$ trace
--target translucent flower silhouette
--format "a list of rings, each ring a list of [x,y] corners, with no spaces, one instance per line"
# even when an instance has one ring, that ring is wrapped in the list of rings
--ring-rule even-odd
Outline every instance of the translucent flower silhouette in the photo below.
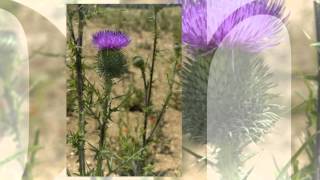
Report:
[[[130,39],[125,33],[118,31],[103,30],[94,34],[92,40],[93,44],[100,50],[107,49],[121,49],[125,47],[129,44],[131,40]]]

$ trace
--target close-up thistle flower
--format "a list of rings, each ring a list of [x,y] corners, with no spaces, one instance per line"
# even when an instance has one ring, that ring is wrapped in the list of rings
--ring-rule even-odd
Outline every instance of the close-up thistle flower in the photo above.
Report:
[[[281,20],[285,20],[283,13],[284,9],[282,5],[282,1],[257,0],[243,5],[227,16],[223,13],[220,15],[214,11],[214,5],[204,0],[193,1],[185,0],[183,6],[182,18],[183,28],[183,42],[186,46],[187,50],[191,55],[185,63],[185,67],[182,74],[183,78],[183,120],[184,130],[196,139],[205,142],[206,136],[207,93],[208,89],[207,84],[211,61],[217,48],[241,49],[245,52],[257,53],[269,47],[276,45],[279,41],[276,36],[280,29],[281,25]],[[245,20],[251,17],[255,17],[258,15],[266,15],[280,18],[280,21],[273,21],[263,18],[264,22],[248,22],[249,25],[238,28],[236,26]],[[210,16],[216,16],[218,20],[220,16],[225,17],[221,24],[217,26],[217,22],[212,22]],[[213,34],[209,31],[213,29],[217,29]],[[235,28],[238,33],[231,33]],[[193,128],[195,124],[200,129]]]
[[[124,73],[127,71],[126,60],[125,56],[121,50],[122,49],[127,46],[130,42],[130,38],[124,33],[119,31],[115,31],[103,30],[94,34],[92,38],[92,41],[98,50],[97,59],[98,73],[99,71],[100,75],[107,79],[110,78],[114,78],[119,77]]]
[[[186,60],[182,74],[183,88],[182,96],[183,118],[183,129],[188,138],[196,143],[213,145],[219,150],[216,155],[217,162],[216,166],[222,179],[237,180],[244,177],[241,167],[243,163],[241,153],[243,147],[252,142],[259,142],[262,136],[266,134],[279,118],[280,106],[272,104],[275,96],[268,91],[276,85],[271,80],[273,75],[264,61],[258,54],[263,51],[280,43],[278,35],[287,18],[284,14],[283,0],[271,1],[267,0],[239,1],[233,2],[239,6],[224,6],[217,1],[213,2],[204,0],[193,1],[185,0],[183,4],[183,41],[189,54]]]

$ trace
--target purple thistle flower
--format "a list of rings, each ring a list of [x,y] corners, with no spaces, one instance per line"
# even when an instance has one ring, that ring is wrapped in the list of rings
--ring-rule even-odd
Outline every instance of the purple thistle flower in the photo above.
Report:
[[[111,49],[115,50],[119,50],[127,46],[131,41],[130,39],[125,33],[118,31],[103,30],[95,33],[92,37],[92,41],[95,46],[100,50]]]
[[[248,51],[258,52],[268,47],[274,46],[279,40],[274,38],[280,30],[281,23],[287,19],[284,15],[283,0],[231,0],[230,5],[224,0],[213,0],[215,1],[205,0],[182,0],[183,6],[182,18],[183,34],[183,42],[188,45],[192,49],[199,50],[205,52],[219,47],[223,44],[229,47],[240,46]],[[259,17],[259,19],[252,19],[255,17]]]

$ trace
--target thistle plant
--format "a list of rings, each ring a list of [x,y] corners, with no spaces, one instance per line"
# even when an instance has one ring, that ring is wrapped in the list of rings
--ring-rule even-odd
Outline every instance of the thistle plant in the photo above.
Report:
[[[276,96],[268,91],[276,85],[271,81],[272,73],[258,53],[279,43],[276,35],[280,31],[281,23],[286,20],[282,1],[255,0],[247,3],[240,1],[234,4],[239,4],[237,8],[232,6],[221,9],[219,4],[213,4],[209,1],[202,0],[194,1],[184,0],[183,5],[183,38],[188,54],[182,75],[183,79],[183,125],[184,133],[189,135],[191,140],[203,144],[213,145],[218,151],[208,152],[210,156],[215,156],[217,161],[215,165],[221,175],[221,179],[236,180],[244,178],[245,174],[240,170],[244,162],[242,154],[243,148],[251,142],[259,142],[279,118],[280,106],[271,103]],[[261,15],[262,20],[258,22],[254,21],[241,26],[247,19]],[[268,16],[276,17],[280,21],[269,21]]]
[[[99,146],[96,157],[97,159],[97,164],[96,175],[101,176],[103,175],[103,169],[102,165],[104,158],[102,153],[107,151],[106,140],[106,135],[107,125],[111,120],[111,116],[112,110],[111,106],[112,96],[112,88],[114,83],[114,79],[122,76],[127,70],[126,62],[126,58],[121,49],[127,46],[131,42],[128,36],[122,32],[117,32],[105,30],[104,31],[100,31],[93,35],[92,41],[94,45],[98,48],[97,61],[97,70],[99,74],[103,81],[103,87],[104,91],[100,103],[101,115],[102,113],[101,119],[99,119],[99,127],[100,135]]]

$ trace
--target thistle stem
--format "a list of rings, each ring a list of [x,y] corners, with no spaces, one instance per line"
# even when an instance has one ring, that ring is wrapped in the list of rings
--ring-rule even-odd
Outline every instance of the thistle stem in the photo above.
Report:
[[[165,100],[160,111],[160,112],[157,117],[155,125],[152,129],[149,136],[146,140],[146,144],[147,144],[152,140],[153,136],[157,129],[162,119],[165,114],[165,113],[170,101],[173,94],[173,87],[175,82],[175,78],[177,71],[178,60],[176,60],[173,65],[172,72],[171,71],[171,76],[169,77],[168,78],[169,89]]]
[[[144,149],[147,145],[148,144],[147,139],[148,118],[150,114],[151,97],[152,93],[153,83],[153,78],[155,63],[156,59],[158,35],[157,26],[157,12],[158,12],[154,6],[154,22],[153,20],[154,24],[153,23],[154,29],[153,48],[152,56],[151,65],[148,82],[147,82],[145,73],[145,69],[141,69],[144,83],[144,108],[145,106],[144,113],[144,119],[142,139],[142,149]],[[140,175],[144,166],[144,164],[143,160],[142,160],[138,162],[138,171],[136,175]],[[141,156],[143,156],[144,151],[141,151]]]
[[[79,133],[82,138],[81,139],[79,143],[78,151],[79,153],[79,171],[81,176],[83,176],[86,174],[85,161],[85,147],[84,149],[85,142],[84,138],[85,134],[85,123],[84,112],[83,91],[83,77],[82,58],[82,47],[84,23],[84,14],[82,10],[81,11],[82,5],[78,5],[78,14],[79,18],[78,31],[78,36],[76,44],[76,63],[77,85],[78,104],[79,106]]]
[[[111,108],[110,104],[111,98],[111,92],[113,84],[113,81],[110,79],[106,79],[105,83],[103,101],[101,105],[102,113],[102,123],[100,123],[99,131],[100,129],[99,138],[100,136],[99,143],[99,148],[98,152],[97,161],[96,175],[99,176],[103,176],[103,168],[104,154],[106,146],[105,142],[106,138],[106,135],[107,125],[111,115]]]
[[[155,7],[154,10],[154,34],[153,49],[151,66],[150,73],[149,81],[147,85],[147,90],[145,87],[145,107],[147,108],[150,106],[151,100],[152,90],[153,78],[155,63],[156,59],[157,47],[158,36],[157,25],[157,12],[158,12]],[[147,128],[148,116],[150,115],[148,110],[147,109],[145,113],[144,115],[144,119],[143,138],[143,148],[146,144],[147,136]]]
[[[97,161],[96,176],[103,176],[103,168],[102,166],[104,158],[103,159],[103,154],[101,153],[105,147],[105,136],[106,126],[106,122],[104,121],[100,127],[100,131],[99,138],[100,136],[99,143],[99,152],[98,150],[97,154],[98,152]]]

